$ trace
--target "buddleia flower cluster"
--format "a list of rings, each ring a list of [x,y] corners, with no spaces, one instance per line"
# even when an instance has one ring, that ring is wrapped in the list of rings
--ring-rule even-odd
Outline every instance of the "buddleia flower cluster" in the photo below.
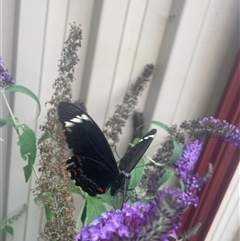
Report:
[[[141,184],[141,188],[144,189],[149,196],[153,196],[158,188],[158,181],[163,176],[167,169],[172,169],[175,173],[185,184],[185,188],[192,190],[194,186],[197,191],[210,177],[212,172],[212,167],[211,163],[203,176],[199,178],[198,174],[193,175],[192,173],[200,154],[204,139],[209,136],[215,138],[219,138],[233,146],[240,148],[240,132],[239,128],[224,121],[210,117],[201,119],[189,121],[184,121],[179,128],[175,125],[169,128],[170,130],[171,136],[166,138],[161,145],[153,159],[157,165],[151,162],[146,165],[145,172]],[[181,158],[173,164],[169,165],[168,162],[172,156],[174,147],[173,144],[173,138],[183,145],[183,152]],[[189,138],[193,140],[185,144]],[[190,185],[191,182],[192,188]]]
[[[229,123],[225,120],[220,120],[213,117],[206,117],[200,120],[193,120],[188,122],[186,121],[182,123],[180,127],[186,132],[189,138],[196,137],[194,138],[200,139],[210,135],[211,136],[215,138],[219,138],[233,146],[240,148],[240,132],[239,128]]]
[[[2,60],[2,58],[0,55],[0,88],[4,89],[5,87],[13,85],[15,82],[15,81],[9,74],[9,73],[8,69],[6,69],[4,68],[4,64]]]
[[[170,238],[176,236],[176,231],[180,226],[182,213],[187,210],[189,206],[197,206],[199,201],[197,194],[197,192],[206,181],[210,178],[211,170],[209,170],[202,176],[195,174],[191,174],[199,157],[202,148],[203,142],[198,140],[194,140],[185,145],[180,159],[174,164],[175,172],[178,177],[181,178],[185,186],[184,191],[177,187],[166,187],[161,190],[155,189],[154,192],[154,198],[146,204],[141,203],[137,200],[131,207],[129,204],[125,203],[122,210],[110,211],[104,213],[98,218],[93,221],[87,226],[81,228],[75,239],[84,241],[89,240],[101,241],[104,240],[124,240],[122,241],[139,240],[143,241],[152,240],[170,240]],[[181,240],[187,240],[195,234],[200,225],[198,224],[190,230],[184,232],[184,237],[188,237]],[[157,183],[153,183],[151,178],[157,180],[152,173],[148,178],[149,186]]]
[[[55,81],[53,85],[54,93],[51,100],[46,103],[51,105],[47,113],[46,121],[40,128],[43,132],[45,137],[49,136],[49,138],[43,138],[39,145],[41,170],[42,175],[40,177],[37,182],[38,185],[35,190],[38,196],[38,201],[44,205],[46,213],[48,217],[44,229],[40,234],[40,237],[45,240],[58,240],[71,241],[73,238],[76,223],[73,217],[74,208],[73,199],[69,192],[70,184],[65,162],[67,158],[65,154],[66,150],[65,138],[62,129],[61,125],[58,120],[57,112],[56,108],[59,101],[65,100],[69,101],[72,96],[71,88],[71,84],[74,80],[74,67],[79,60],[76,52],[81,45],[82,33],[81,27],[74,24],[71,27],[69,37],[65,43],[59,67],[59,76]]]
[[[147,64],[149,65],[146,65],[140,77],[139,76],[135,83],[131,85],[131,86],[123,98],[122,103],[116,107],[115,111],[113,115],[106,123],[103,131],[109,142],[110,146],[114,149],[119,141],[119,134],[123,133],[122,132],[122,129],[125,125],[127,120],[137,104],[138,98],[141,94],[150,80],[153,73],[154,67],[152,64]]]
[[[99,217],[95,219],[86,227],[81,228],[80,232],[75,236],[75,240],[82,241],[106,241],[110,240],[121,241],[128,241],[132,240],[137,241],[148,240],[155,241],[161,241],[169,240],[169,236],[175,231],[177,230],[180,225],[181,215],[185,206],[181,199],[179,201],[178,195],[172,194],[168,189],[164,189],[159,191],[153,200],[147,204],[137,202],[130,206],[129,204],[125,203],[122,210],[110,211],[106,211]]]

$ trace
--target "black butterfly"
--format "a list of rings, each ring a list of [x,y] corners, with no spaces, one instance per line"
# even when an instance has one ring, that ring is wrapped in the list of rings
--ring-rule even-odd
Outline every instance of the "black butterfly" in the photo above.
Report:
[[[74,154],[66,163],[70,165],[66,168],[71,174],[71,179],[75,181],[75,185],[80,187],[91,196],[95,196],[97,194],[103,194],[111,187],[110,193],[113,197],[119,189],[122,189],[125,183],[125,179],[130,176],[130,173],[144,154],[151,143],[156,133],[156,129],[153,129],[146,134],[137,144],[126,153],[120,161],[119,168],[118,170],[117,164],[110,147],[102,131],[90,116],[86,112],[70,102],[60,102],[58,105],[58,111],[59,119],[62,124],[65,131],[66,140],[70,149],[72,149]]]

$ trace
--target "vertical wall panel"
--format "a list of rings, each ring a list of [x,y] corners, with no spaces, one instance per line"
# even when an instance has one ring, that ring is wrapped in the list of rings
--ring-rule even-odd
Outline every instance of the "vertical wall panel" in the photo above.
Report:
[[[165,71],[164,76],[160,73],[158,77],[162,78],[163,83],[157,100],[156,107],[153,119],[160,119],[165,123],[179,123],[186,119],[191,119],[204,116],[207,106],[213,110],[217,107],[215,101],[215,108],[210,101],[218,97],[212,95],[214,88],[218,88],[223,89],[225,85],[225,81],[219,81],[219,71],[230,73],[230,68],[225,68],[223,63],[226,63],[226,58],[220,56],[227,55],[234,31],[237,31],[237,21],[238,17],[237,2],[234,0],[226,2],[218,1],[211,1],[211,3],[207,0],[196,3],[186,2],[181,18],[177,33],[167,65],[166,69],[158,70],[158,72]],[[221,5],[223,11],[213,15],[216,5]],[[235,44],[233,47],[236,54],[239,44]],[[230,25],[228,27],[224,26],[223,22]],[[222,44],[218,43],[222,40]]]
[[[238,166],[232,179],[224,198],[220,206],[217,214],[215,218],[207,236],[205,240],[208,241],[216,240],[221,241],[229,240],[234,241],[238,241],[240,236],[239,235],[240,226],[239,219],[239,215],[240,211],[239,207],[240,199],[239,185],[240,177],[239,166]]]
[[[14,78],[14,74],[13,51],[14,53],[13,44],[15,39],[14,36],[15,34],[14,29],[15,19],[16,21],[15,11],[16,5],[14,0],[10,0],[6,2],[1,2],[0,7],[0,56],[4,59],[5,67],[8,68]],[[9,143],[10,139],[11,128],[9,126],[5,126],[0,129],[0,139],[1,137],[0,146],[0,223],[5,218],[7,214],[6,205],[7,201],[8,185],[8,179],[10,166],[9,153],[11,152],[11,148]],[[4,118],[4,117],[8,116],[8,111],[4,103],[2,96],[0,96],[0,118]],[[0,240],[5,235],[1,228],[0,233]],[[9,93],[5,93],[8,100],[10,100],[10,96]]]
[[[36,2],[28,1],[22,1],[19,6],[17,17],[19,14],[19,18],[16,22],[15,30],[18,34],[15,48],[16,52],[15,58],[16,64],[16,82],[17,84],[26,86],[38,95],[40,82],[39,78],[41,70],[42,50],[44,39],[44,33],[46,9],[46,1],[40,1]],[[10,161],[9,189],[8,196],[7,208],[8,218],[15,214],[21,210],[23,204],[28,204],[28,199],[31,194],[29,187],[30,183],[25,183],[23,171],[23,167],[27,164],[20,158],[19,148],[16,144],[18,139],[14,131],[13,132],[11,146],[12,148],[11,155],[8,161]],[[20,123],[24,123],[34,129],[36,125],[36,118],[37,114],[36,103],[23,94],[17,93],[14,97],[14,115],[19,118]],[[26,226],[28,223],[27,215],[25,214],[13,224],[14,230],[14,240],[25,240],[25,234]],[[34,237],[36,238],[36,231],[35,227],[37,227],[39,220],[38,212],[34,213],[36,226],[32,227],[32,231],[35,233]]]
[[[108,0],[103,2],[101,14],[99,21],[99,30],[96,43],[91,72],[91,77],[90,81],[89,90],[86,102],[88,109],[98,124],[102,126],[105,119],[105,115],[108,104],[109,96],[111,92],[112,86],[112,79],[114,75],[114,71],[121,37],[123,31],[124,21],[126,17],[126,12],[129,3],[130,2],[126,0],[120,1],[114,1]]]
[[[89,1],[81,0],[70,0],[69,3],[69,8],[68,17],[66,23],[67,24],[71,23],[76,22],[76,24],[81,24],[83,37],[82,42],[82,48],[78,51],[78,55],[80,60],[79,64],[76,66],[75,70],[75,74],[76,80],[73,84],[73,99],[75,100],[83,98],[80,95],[82,86],[84,69],[87,67],[85,63],[87,52],[89,40],[89,36],[92,17],[93,6],[94,4],[94,0],[87,0]],[[69,26],[65,32],[65,39],[66,39],[69,33]]]
[[[67,19],[68,1],[56,1],[52,0],[47,3],[46,8],[44,31],[45,31],[42,36],[44,39],[42,48],[40,48],[42,52],[41,72],[39,76],[39,81],[40,85],[39,90],[39,98],[41,103],[44,103],[50,99],[53,91],[52,86],[53,81],[58,75],[58,62],[65,38],[65,34],[66,30],[68,24],[66,20]],[[36,239],[36,234],[38,234],[40,230],[40,225],[39,221],[42,216],[41,213],[41,208],[37,206],[32,197],[30,197],[28,202],[29,208],[27,224],[25,232],[25,240],[31,240]],[[37,122],[37,126],[45,120],[46,113],[46,109],[43,104],[42,112]],[[38,216],[38,221],[33,229],[32,220]],[[31,189],[35,187],[35,178],[32,176]],[[37,128],[37,135],[40,139],[41,133]]]
[[[190,115],[199,116],[199,115],[203,116],[206,110],[205,106],[209,105],[209,109],[212,104],[211,102],[214,98],[212,94],[218,88],[223,89],[225,83],[219,81],[219,73],[226,71],[230,71],[224,66],[226,62],[226,57],[228,54],[229,48],[233,43],[231,44],[232,38],[239,26],[239,13],[237,1],[233,0],[227,1],[216,0],[211,2],[202,27],[202,32],[199,38],[198,44],[196,47],[196,53],[190,69],[189,78],[193,79],[200,84],[199,85],[194,97],[195,103],[202,103],[202,106],[198,108],[191,107],[186,117],[190,119]],[[206,93],[209,98],[202,98],[202,93]]]
[[[113,86],[111,94],[111,98],[109,100],[109,108],[108,115],[113,114],[115,106],[121,101],[122,101],[123,95],[128,88],[130,82],[132,81],[131,76],[133,65],[136,55],[138,49],[138,45],[141,34],[142,29],[142,25],[145,20],[145,13],[147,6],[147,1],[140,1],[135,0],[131,2],[130,0],[127,8],[126,17],[124,20],[124,24],[122,34],[120,37],[120,43],[118,51],[118,55],[115,64],[115,70],[113,78]]]

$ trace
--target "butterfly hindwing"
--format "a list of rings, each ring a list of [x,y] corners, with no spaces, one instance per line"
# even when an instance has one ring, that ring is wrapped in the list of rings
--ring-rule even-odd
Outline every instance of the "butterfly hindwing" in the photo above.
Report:
[[[98,162],[97,163],[91,160],[89,160],[86,156],[85,158],[78,156],[73,156],[66,162],[68,165],[67,169],[71,174],[71,179],[75,181],[75,185],[81,187],[83,191],[87,192],[90,196],[94,196],[97,194],[102,194],[106,192],[109,187],[113,182],[115,178],[115,175],[112,175],[113,173],[109,171],[106,167]]]

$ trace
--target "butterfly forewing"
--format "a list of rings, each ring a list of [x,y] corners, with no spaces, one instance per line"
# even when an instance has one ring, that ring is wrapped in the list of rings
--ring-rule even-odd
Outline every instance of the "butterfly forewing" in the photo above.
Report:
[[[126,153],[120,161],[119,168],[120,170],[125,172],[126,173],[130,173],[137,164],[147,150],[154,138],[157,131],[156,129],[152,129],[143,137],[140,140],[137,144]]]
[[[59,119],[63,126],[65,130],[66,141],[67,141],[69,148],[73,150],[74,155],[86,157],[90,160],[93,160],[94,163],[99,163],[105,166],[108,170],[113,172],[114,174],[118,174],[118,170],[116,162],[109,145],[104,135],[99,127],[87,113],[73,104],[68,102],[60,102],[58,106],[58,111]]]

